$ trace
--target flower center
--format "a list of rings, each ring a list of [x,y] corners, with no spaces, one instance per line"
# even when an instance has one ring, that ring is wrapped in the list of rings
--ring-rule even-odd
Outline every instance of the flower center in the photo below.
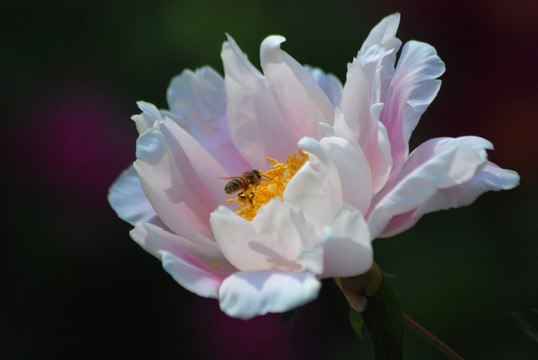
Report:
[[[278,195],[283,202],[284,198],[283,193],[289,181],[308,159],[308,155],[300,150],[298,150],[298,155],[294,154],[288,155],[286,163],[282,163],[272,158],[266,157],[266,159],[274,164],[267,172],[259,172],[262,177],[260,182],[256,187],[250,184],[234,199],[226,200],[229,202],[239,202],[236,213],[248,220],[252,221],[256,215],[259,208],[267,203]]]

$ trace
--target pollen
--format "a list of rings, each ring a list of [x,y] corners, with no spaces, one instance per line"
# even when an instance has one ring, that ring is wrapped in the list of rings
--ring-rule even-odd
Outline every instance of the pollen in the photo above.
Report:
[[[260,184],[256,186],[250,185],[239,195],[234,199],[227,200],[229,202],[239,202],[236,213],[248,220],[252,221],[256,215],[259,208],[267,203],[274,198],[279,196],[282,202],[284,199],[283,193],[288,183],[308,159],[308,155],[300,150],[298,150],[298,155],[294,154],[288,155],[286,163],[282,163],[275,159],[268,157],[265,158],[273,164],[270,169],[265,172],[260,171],[262,178]]]

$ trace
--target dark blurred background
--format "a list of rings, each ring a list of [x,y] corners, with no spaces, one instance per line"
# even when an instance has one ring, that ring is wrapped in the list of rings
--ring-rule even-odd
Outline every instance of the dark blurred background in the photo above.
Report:
[[[229,318],[220,312],[216,301],[197,297],[180,287],[162,269],[159,262],[129,239],[130,226],[118,219],[105,200],[109,185],[134,159],[136,132],[130,116],[139,112],[134,102],[141,99],[166,108],[165,92],[171,78],[184,69],[210,65],[222,73],[220,49],[226,33],[231,34],[257,67],[260,42],[274,32],[288,37],[283,48],[300,62],[320,67],[345,80],[346,65],[359,49],[369,30],[386,15],[398,11],[403,15],[398,35],[404,42],[415,38],[433,44],[447,66],[441,91],[420,122],[412,140],[413,147],[426,139],[439,136],[479,135],[492,141],[496,147],[489,157],[500,166],[520,172],[522,185],[512,191],[486,194],[470,207],[427,215],[413,229],[393,238],[374,241],[376,259],[397,289],[406,312],[469,359],[538,359],[538,347],[514,320],[513,311],[538,329],[538,295],[537,118],[538,10],[536,1],[323,1],[295,2],[265,1],[6,1],[1,9],[1,91],[3,114],[0,131],[4,214],[0,247],[1,284],[0,301],[1,314],[0,355],[1,359],[98,358],[121,356],[131,359],[233,359],[327,359],[370,358],[368,343],[360,343],[348,325],[347,304],[331,280],[326,280],[318,300],[298,310],[295,320],[278,329],[278,316],[266,316],[247,322]],[[405,359],[440,359],[444,358],[412,332],[405,332]]]

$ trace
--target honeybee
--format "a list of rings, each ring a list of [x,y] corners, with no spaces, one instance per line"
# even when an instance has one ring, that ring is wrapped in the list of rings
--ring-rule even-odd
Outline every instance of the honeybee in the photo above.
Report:
[[[253,170],[245,172],[240,176],[238,177],[223,178],[226,179],[232,179],[224,186],[224,192],[227,194],[232,194],[238,191],[242,192],[238,195],[241,196],[244,190],[250,185],[255,187],[259,185],[261,180],[262,176],[258,170]]]

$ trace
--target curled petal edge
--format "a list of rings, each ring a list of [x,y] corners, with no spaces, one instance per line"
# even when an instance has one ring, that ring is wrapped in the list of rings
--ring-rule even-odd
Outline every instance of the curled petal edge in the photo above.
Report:
[[[276,313],[284,312],[305,304],[317,298],[321,285],[320,281],[311,272],[260,271],[242,272],[232,275],[225,279],[219,291],[220,308],[230,316],[243,319],[248,319],[271,312]]]

